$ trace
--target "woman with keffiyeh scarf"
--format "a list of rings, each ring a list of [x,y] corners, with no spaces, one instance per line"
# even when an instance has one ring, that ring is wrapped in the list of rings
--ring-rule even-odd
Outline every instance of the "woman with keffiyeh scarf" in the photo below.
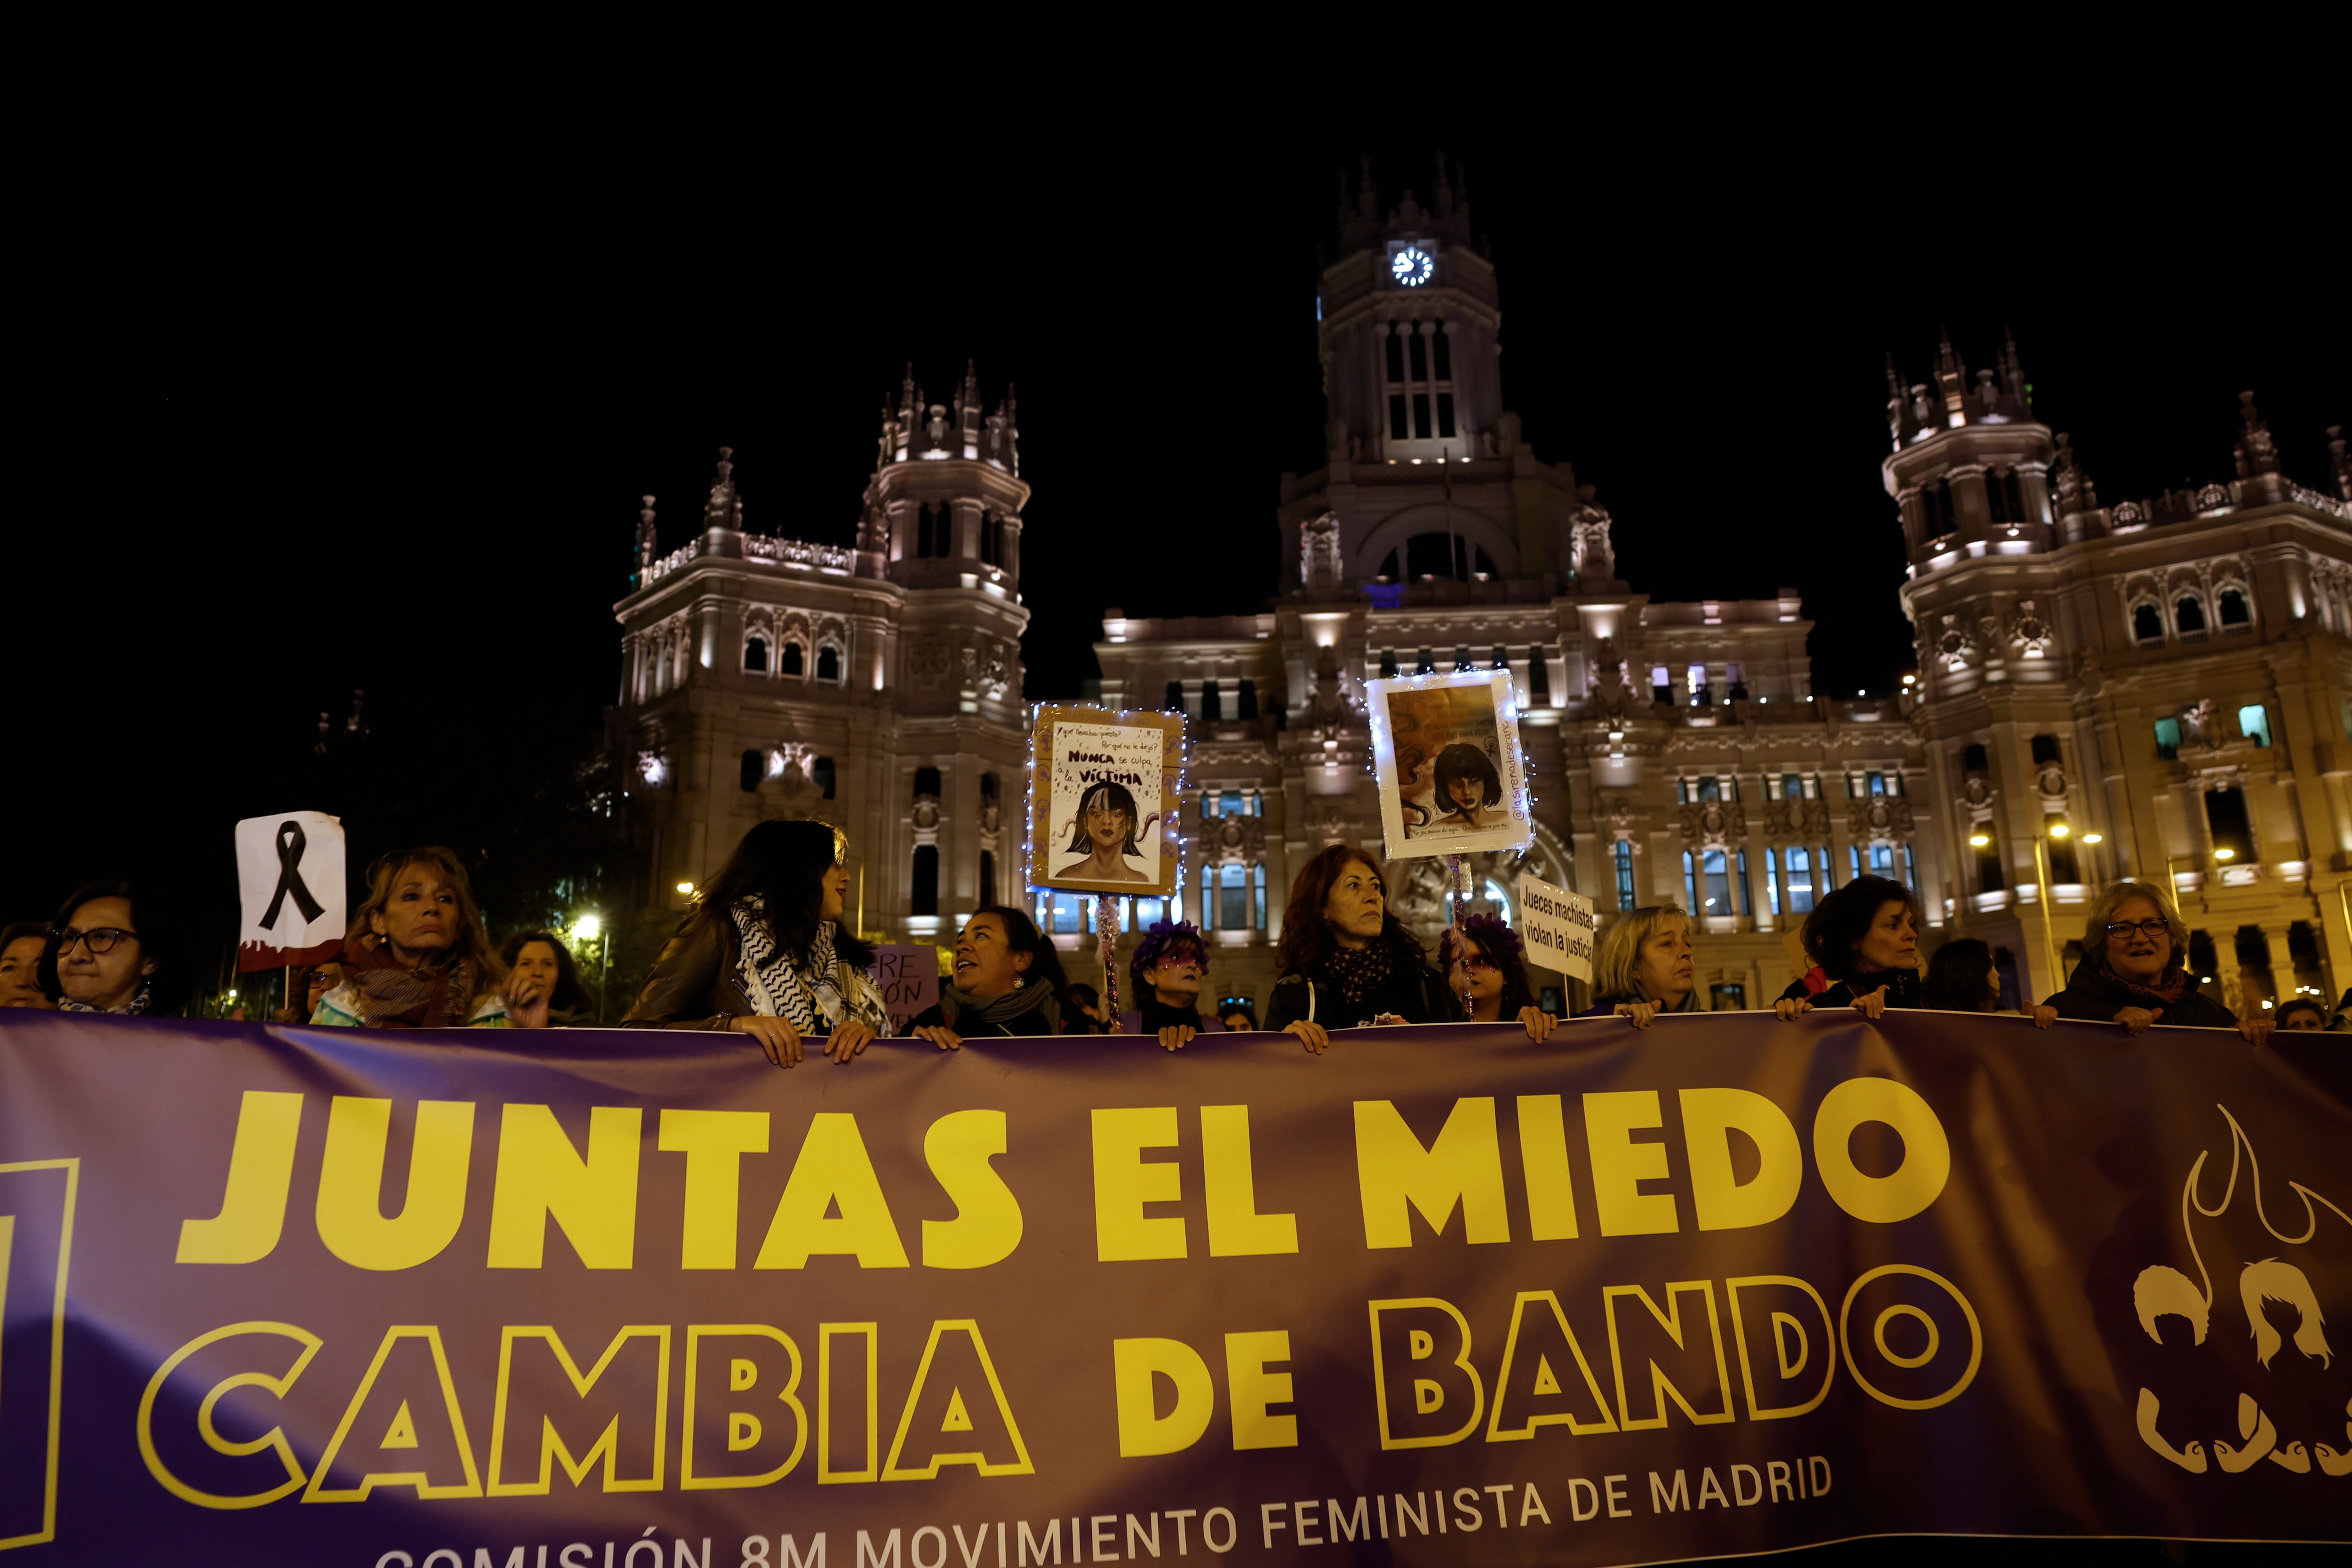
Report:
[[[2241,1018],[2201,992],[2182,963],[2189,932],[2158,888],[2126,880],[2110,888],[2091,911],[2083,943],[2085,956],[2063,989],[2043,1004],[2065,1019],[2118,1023],[2134,1036],[2157,1024],[2236,1029],[2250,1044],[2262,1044],[2274,1026],[2270,1018]]]
[[[868,977],[874,951],[841,925],[848,884],[845,835],[825,822],[768,821],[750,829],[659,957],[622,1026],[733,1031],[751,1036],[780,1068],[799,1065],[808,1037],[827,1037],[826,1053],[837,1062],[850,1061],[887,1027],[883,999]]]

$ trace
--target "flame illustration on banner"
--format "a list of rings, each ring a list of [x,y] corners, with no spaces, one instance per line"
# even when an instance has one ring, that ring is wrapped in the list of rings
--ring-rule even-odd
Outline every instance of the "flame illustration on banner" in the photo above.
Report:
[[[2204,1345],[2212,1324],[2216,1292],[2190,1222],[2190,1212],[2218,1219],[2231,1209],[2243,1163],[2254,1215],[2266,1233],[2289,1247],[2308,1245],[2318,1233],[2321,1206],[2352,1226],[2352,1215],[2305,1185],[2290,1180],[2287,1188],[2303,1201],[2306,1222],[2301,1235],[2290,1235],[2273,1225],[2263,1206],[2259,1162],[2252,1140],[2226,1107],[2217,1105],[2232,1138],[2228,1178],[2218,1204],[2208,1208],[2200,1193],[2200,1180],[2210,1151],[2201,1151],[2182,1184],[2181,1229],[2200,1279],[2165,1264],[2144,1268],[2133,1282],[2133,1304],[2139,1326],[2158,1345],[2165,1343],[2158,1320],[2169,1316],[2187,1321],[2195,1345]],[[2291,1342],[2299,1354],[2329,1368],[2335,1355],[2326,1338],[2325,1316],[2307,1274],[2295,1263],[2273,1256],[2243,1265],[2237,1293],[2260,1365],[2267,1373],[2287,1342],[2264,1309],[2276,1302],[2293,1308],[2298,1322]],[[2327,1477],[2352,1475],[2352,1419],[2346,1422],[2347,1448],[2282,1438],[2270,1415],[2252,1394],[2241,1392],[2237,1400],[2238,1445],[2216,1437],[2210,1458],[2227,1474],[2243,1473],[2264,1458],[2297,1474],[2309,1474],[2315,1460]],[[2136,1418],[2140,1437],[2153,1451],[2191,1474],[2205,1474],[2209,1462],[2205,1446],[2193,1438],[2176,1448],[2160,1432],[2161,1399],[2152,1388],[2139,1388]]]

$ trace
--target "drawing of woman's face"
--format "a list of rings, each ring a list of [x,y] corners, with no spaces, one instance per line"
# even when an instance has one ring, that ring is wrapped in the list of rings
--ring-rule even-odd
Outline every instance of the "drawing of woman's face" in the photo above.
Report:
[[[1133,819],[1130,814],[1116,806],[1107,797],[1098,796],[1086,809],[1083,819],[1084,831],[1098,853],[1117,855],[1132,836]]]
[[[1454,808],[1468,811],[1475,810],[1483,804],[1484,791],[1481,782],[1474,776],[1457,775],[1448,781],[1448,794]]]

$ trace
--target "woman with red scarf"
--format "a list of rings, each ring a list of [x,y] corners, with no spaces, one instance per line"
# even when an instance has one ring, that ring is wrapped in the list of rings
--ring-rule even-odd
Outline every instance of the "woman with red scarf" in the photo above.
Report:
[[[2091,911],[2083,944],[2085,956],[2063,990],[2046,1001],[2064,1019],[2117,1023],[2136,1036],[2153,1024],[2236,1029],[2250,1044],[2262,1044],[2274,1026],[2269,1018],[2240,1018],[2201,991],[2182,966],[2189,931],[2158,889],[2144,883],[2125,880],[2110,888]]]

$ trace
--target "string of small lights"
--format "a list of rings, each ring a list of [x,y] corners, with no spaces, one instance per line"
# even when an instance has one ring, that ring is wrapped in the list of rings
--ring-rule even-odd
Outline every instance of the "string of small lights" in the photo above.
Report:
[[[1173,795],[1175,803],[1159,823],[1162,858],[1173,856],[1175,873],[1168,898],[1179,910],[1186,882],[1185,843],[1181,826],[1183,793],[1189,787],[1190,718],[1181,709],[1135,709],[1114,710],[1088,704],[1026,704],[1029,739],[1026,776],[1030,797],[1024,822],[1024,886],[1034,910],[1040,896],[1060,891],[1036,879],[1035,832],[1042,813],[1051,806],[1050,778],[1044,797],[1039,796],[1038,746],[1045,709],[1052,707],[1062,721],[1119,723],[1140,718],[1176,720],[1177,758],[1173,787],[1162,783],[1162,799]],[[1112,1028],[1118,1017],[1116,943],[1118,922],[1118,904],[1123,894],[1097,893],[1094,914],[1098,954],[1104,969],[1103,1003]]]

